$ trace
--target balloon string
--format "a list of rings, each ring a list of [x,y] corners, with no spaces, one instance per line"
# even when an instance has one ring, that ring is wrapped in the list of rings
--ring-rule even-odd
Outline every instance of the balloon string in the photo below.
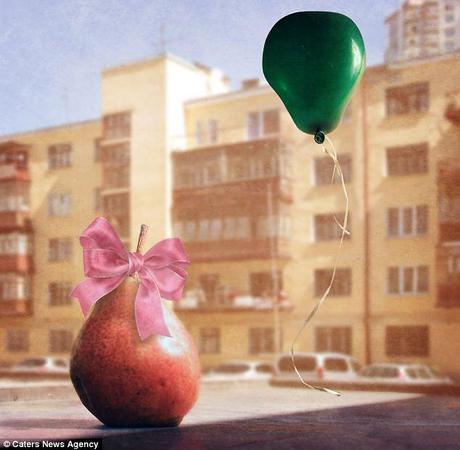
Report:
[[[305,328],[316,315],[322,304],[328,296],[332,288],[341,254],[345,235],[351,235],[347,228],[349,216],[349,198],[342,170],[338,160],[336,151],[332,142],[327,136],[325,136],[326,142],[329,144],[330,148],[322,143],[322,151],[331,158],[334,164],[331,182],[333,184],[336,174],[339,176],[345,200],[345,211],[343,223],[339,222],[334,214],[334,219],[341,230],[341,235],[339,245],[335,256],[333,269],[330,281],[328,286],[319,300],[309,314],[298,331],[291,345],[290,350],[291,360],[295,371],[300,381],[308,388],[339,396],[342,394],[329,388],[312,385],[306,382],[300,373],[295,362],[294,347]]]

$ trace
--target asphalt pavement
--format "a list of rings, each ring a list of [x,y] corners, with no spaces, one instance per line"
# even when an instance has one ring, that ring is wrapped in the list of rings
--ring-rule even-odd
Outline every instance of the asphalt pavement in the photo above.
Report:
[[[184,450],[241,448],[246,449],[303,449],[386,449],[428,449],[433,450],[460,449],[460,397],[376,392],[345,392],[339,397],[302,388],[281,388],[264,385],[219,384],[215,386],[203,386],[198,403],[178,428],[154,429],[150,428],[130,429],[111,428],[104,426],[85,409],[73,394],[62,400],[50,399],[27,401],[3,402],[0,406],[0,443],[8,441],[11,448],[19,448],[22,441],[61,440],[83,438],[100,438],[98,449],[179,449]]]

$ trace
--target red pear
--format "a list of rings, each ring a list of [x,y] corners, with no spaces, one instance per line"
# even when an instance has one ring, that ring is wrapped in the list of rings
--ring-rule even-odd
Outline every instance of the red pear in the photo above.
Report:
[[[127,278],[119,287],[96,302],[90,315],[84,324],[75,342],[71,356],[70,373],[72,382],[84,406],[103,423],[112,426],[134,427],[147,426],[177,426],[194,404],[198,395],[200,376],[200,366],[198,353],[190,335],[171,309],[164,307],[165,320],[173,337],[154,335],[143,341],[139,338],[134,315],[134,301],[139,283],[131,278]]]

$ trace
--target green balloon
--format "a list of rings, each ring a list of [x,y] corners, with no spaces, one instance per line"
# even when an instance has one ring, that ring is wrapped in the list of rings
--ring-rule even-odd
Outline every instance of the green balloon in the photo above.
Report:
[[[343,112],[365,68],[365,49],[362,36],[358,28],[351,19],[339,13],[327,12],[297,12],[284,17],[273,26],[266,39],[263,52],[263,71],[266,79],[282,100],[296,125],[303,132],[315,135],[315,140],[320,143],[322,133],[328,133],[335,129],[339,123]]]

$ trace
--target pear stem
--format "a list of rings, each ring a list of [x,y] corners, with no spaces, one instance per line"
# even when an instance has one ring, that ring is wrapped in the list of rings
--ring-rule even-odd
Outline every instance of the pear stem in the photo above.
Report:
[[[149,228],[147,225],[143,224],[142,223],[140,230],[139,236],[137,244],[136,252],[140,253],[142,250],[143,246],[145,242],[145,238]]]
[[[143,224],[142,223],[140,230],[137,244],[136,251],[137,253],[141,253],[149,227],[147,225]],[[139,283],[139,276],[137,272],[134,275],[135,280]]]

